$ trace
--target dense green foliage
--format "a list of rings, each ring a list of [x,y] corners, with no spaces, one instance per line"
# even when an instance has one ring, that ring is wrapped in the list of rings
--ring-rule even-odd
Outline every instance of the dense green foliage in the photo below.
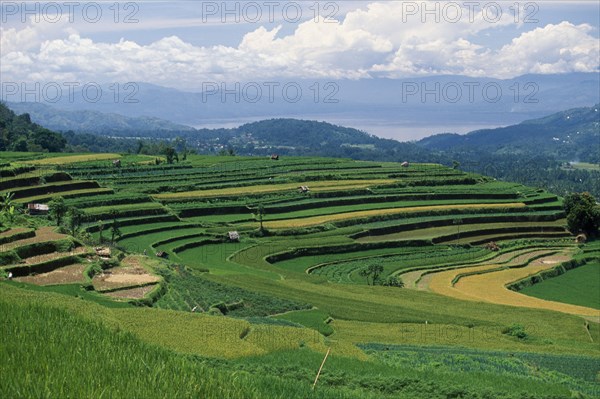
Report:
[[[600,138],[598,123],[600,119],[600,103],[590,107],[578,108],[556,113],[543,118],[525,121],[519,124],[500,128],[475,131],[466,135],[446,134],[431,136],[420,141],[420,145],[426,148],[441,150],[471,150],[483,151],[493,154],[518,153],[541,154],[554,157],[565,161],[578,160],[583,162],[600,163],[600,155],[598,151],[598,145]]]
[[[64,137],[58,133],[53,132],[32,122],[29,114],[17,115],[2,103],[0,103],[0,151],[60,152],[64,150],[66,145],[66,141]]]
[[[564,201],[565,211],[567,218],[568,228],[574,233],[584,232],[589,235],[596,235],[600,226],[600,207],[593,196],[588,193],[574,193],[567,196]]]

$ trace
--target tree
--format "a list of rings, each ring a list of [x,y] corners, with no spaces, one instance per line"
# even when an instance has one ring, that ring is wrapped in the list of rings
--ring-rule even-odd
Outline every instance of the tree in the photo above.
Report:
[[[16,209],[13,202],[14,193],[7,192],[2,196],[0,204],[0,212],[6,219],[9,223],[13,222]]]
[[[571,232],[576,234],[580,232],[583,232],[589,235],[597,235],[600,224],[600,207],[596,204],[596,200],[590,193],[584,192],[586,193],[573,193],[565,197],[564,202],[564,207],[567,218],[568,227]]]
[[[404,284],[401,278],[395,275],[391,275],[384,281],[382,285],[386,286],[402,288],[404,287]]]
[[[458,218],[453,220],[453,224],[457,226],[457,239],[460,239],[460,226],[463,222],[462,219]]]
[[[163,155],[165,155],[167,163],[172,165],[175,159],[178,163],[179,162],[179,158],[177,153],[173,147],[171,146],[167,146],[163,151]]]
[[[68,211],[66,217],[67,215],[67,225],[69,232],[72,236],[76,236],[78,232],[82,222],[83,216],[83,212],[79,209],[75,207],[71,207]]]
[[[99,244],[102,244],[104,240],[103,235],[104,227],[104,223],[101,219],[98,223],[99,229]]]
[[[13,193],[8,192],[3,195],[2,194],[0,205],[0,211],[5,212],[9,210],[13,205],[13,203],[14,193]]]
[[[383,271],[383,266],[379,265],[372,264],[367,267],[359,272],[359,275],[366,278],[367,279],[367,283],[369,286],[369,277],[371,277],[372,283],[372,285],[374,285],[380,280],[380,276]]]
[[[49,203],[50,213],[50,217],[56,221],[56,226],[60,226],[63,218],[67,212],[67,207],[64,201],[64,198],[59,196],[52,199]]]
[[[257,205],[256,214],[258,217],[260,225],[260,232],[262,232],[264,231],[263,224],[263,219],[265,214],[265,210],[263,205],[261,204]]]
[[[117,219],[118,214],[115,210],[111,211],[111,216],[113,220],[112,222],[111,229],[111,243],[114,245],[116,238],[120,238],[122,234],[119,228],[119,223]]]

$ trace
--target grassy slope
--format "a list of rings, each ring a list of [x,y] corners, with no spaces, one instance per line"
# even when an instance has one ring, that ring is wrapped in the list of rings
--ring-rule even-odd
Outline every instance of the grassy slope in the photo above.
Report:
[[[89,321],[65,311],[39,304],[18,304],[6,302],[4,297],[0,302],[1,321],[0,326],[0,376],[3,382],[0,386],[0,396],[5,398],[18,397],[141,397],[148,398],[161,397],[244,398],[287,398],[291,397],[340,398],[349,396],[340,391],[333,392],[327,389],[312,392],[309,385],[264,375],[260,376],[216,370],[203,365],[192,358],[182,356],[143,342],[130,333],[108,328],[100,323]]]
[[[585,391],[590,387],[582,382],[565,376],[539,374],[515,375],[508,370],[474,373],[448,368],[419,369],[346,358],[334,352],[327,363],[318,390],[310,391],[311,381],[322,355],[289,343],[296,328],[257,326],[248,335],[248,344],[271,350],[267,356],[255,351],[245,352],[242,345],[229,335],[227,325],[236,321],[213,317],[211,325],[202,327],[188,318],[186,322],[174,312],[108,309],[88,302],[68,300],[57,294],[32,295],[5,285],[0,292],[0,377],[4,382],[0,387],[1,397],[100,397],[107,394],[117,397],[288,398],[445,398],[454,397],[485,398],[523,398],[552,398],[569,396],[569,388]],[[233,361],[206,361],[199,358],[179,355],[140,340],[148,341],[185,353],[191,353],[199,347],[216,346],[216,342],[199,342],[196,335],[205,340],[212,334],[219,338],[222,351],[207,355],[214,356],[237,347],[236,356],[245,355],[249,357]],[[302,344],[324,351],[317,339],[309,336],[298,336]],[[186,340],[181,336],[182,330],[189,332]],[[570,387],[562,386],[566,381]]]
[[[521,293],[543,299],[590,307],[600,310],[600,262],[593,262],[569,271],[561,275],[541,282],[525,288],[519,292]]]

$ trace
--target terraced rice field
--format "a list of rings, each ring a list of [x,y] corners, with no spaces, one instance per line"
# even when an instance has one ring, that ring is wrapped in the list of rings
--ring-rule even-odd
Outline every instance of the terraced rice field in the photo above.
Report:
[[[37,160],[26,161],[26,163],[34,165],[62,165],[67,164],[88,162],[95,161],[108,160],[112,160],[121,158],[121,154],[83,154],[81,155],[77,155],[57,157],[51,157],[43,159]]]
[[[15,280],[32,284],[45,286],[49,285],[82,284],[86,281],[84,274],[87,265],[83,264],[72,265],[63,267],[50,272],[18,278]]]
[[[380,180],[362,180],[320,181],[280,184],[264,185],[260,185],[211,190],[203,190],[197,191],[155,195],[154,197],[161,200],[188,198],[220,197],[235,196],[246,194],[261,194],[281,191],[296,190],[301,186],[309,186],[311,191],[343,190],[355,188],[365,188],[376,185],[394,184],[396,180],[382,179]]]
[[[408,214],[416,212],[439,211],[443,211],[451,209],[462,210],[485,210],[497,208],[508,209],[525,207],[524,203],[504,203],[502,204],[477,204],[455,205],[427,206],[365,211],[351,212],[324,216],[310,217],[280,221],[266,222],[265,227],[274,229],[306,227],[345,220],[354,219],[367,218],[373,216],[387,215]]]
[[[35,231],[35,235],[34,237],[22,239],[10,242],[0,245],[0,251],[10,251],[10,250],[28,245],[42,242],[55,241],[67,238],[68,236],[65,234],[57,233],[53,227],[41,227]]]
[[[4,174],[11,179],[4,188],[19,194],[17,202],[44,201],[63,195],[66,205],[83,210],[84,218],[75,250],[31,253],[31,244],[69,240],[67,235],[56,233],[44,216],[35,219],[35,237],[29,237],[33,228],[21,226],[0,233],[1,254],[22,251],[22,268],[73,256],[50,272],[26,275],[2,286],[0,297],[61,304],[83,318],[100,319],[144,342],[178,353],[198,355],[212,366],[214,362],[258,374],[280,373],[311,380],[328,347],[337,368],[324,369],[323,384],[341,384],[351,392],[368,392],[347,382],[350,376],[376,392],[372,398],[393,398],[406,383],[428,388],[427,398],[440,392],[462,392],[462,397],[499,397],[517,386],[524,392],[559,395],[592,392],[591,382],[570,374],[555,374],[514,361],[493,363],[494,373],[486,376],[466,368],[460,372],[442,361],[425,365],[421,375],[410,369],[387,369],[398,360],[375,345],[413,345],[429,350],[433,346],[450,347],[454,350],[495,351],[504,359],[517,352],[552,353],[556,356],[599,356],[600,325],[594,324],[596,309],[535,298],[506,289],[506,284],[557,265],[580,252],[567,231],[561,199],[547,192],[431,164],[402,167],[398,163],[360,162],[338,159],[284,157],[279,161],[261,158],[193,156],[178,164],[155,165],[138,156],[123,155],[121,168],[115,169],[109,160],[119,157],[108,153],[105,158],[58,157],[24,167],[12,166]],[[116,228],[111,258],[99,258],[92,247],[112,245],[111,229]],[[522,339],[502,333],[510,325],[524,325],[529,337]],[[364,276],[368,266],[381,266],[380,282]],[[468,380],[469,387],[481,382],[481,391],[468,391],[451,384]],[[405,288],[378,284],[394,277],[402,278]],[[509,364],[520,372],[501,374],[498,364]],[[497,253],[483,246],[493,241],[501,248]],[[37,175],[52,176],[58,181],[40,180]],[[310,186],[310,192],[300,193],[299,186]],[[545,329],[531,330],[530,325],[545,325]]]
[[[543,300],[512,291],[507,289],[506,285],[555,266],[560,263],[571,259],[572,254],[568,252],[564,252],[554,255],[548,255],[538,259],[531,259],[542,253],[531,253],[526,256],[530,261],[526,266],[505,268],[498,270],[500,266],[492,264],[468,269],[468,273],[475,273],[461,277],[462,271],[453,270],[434,274],[429,282],[429,287],[431,291],[456,298],[468,300],[483,301],[512,306],[517,306],[551,310],[584,316],[600,317],[600,311],[585,307]],[[514,259],[518,262],[524,259]],[[452,282],[459,277],[455,283]]]

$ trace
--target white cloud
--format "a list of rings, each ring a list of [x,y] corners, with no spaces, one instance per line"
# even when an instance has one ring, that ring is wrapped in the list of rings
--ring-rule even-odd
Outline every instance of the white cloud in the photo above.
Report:
[[[31,23],[21,29],[0,27],[0,69],[3,81],[62,81],[67,80],[107,82],[143,81],[172,87],[197,89],[205,81],[261,80],[281,78],[361,78],[377,76],[400,77],[435,74],[456,74],[505,78],[528,73],[555,73],[577,71],[597,71],[600,57],[594,28],[586,24],[576,25],[566,22],[551,24],[523,32],[524,26],[515,23],[508,13],[492,24],[480,13],[471,14],[462,8],[461,17],[452,23],[442,20],[438,24],[430,14],[424,23],[420,14],[408,16],[402,2],[382,2],[349,12],[343,20],[317,23],[311,20],[300,23],[292,34],[282,35],[282,26],[271,29],[260,27],[242,37],[238,46],[195,46],[171,35],[144,46],[126,39],[115,43],[97,42],[82,36],[64,24]],[[495,50],[484,44],[490,33],[500,29],[514,31],[514,39]],[[455,14],[446,14],[447,20]]]

